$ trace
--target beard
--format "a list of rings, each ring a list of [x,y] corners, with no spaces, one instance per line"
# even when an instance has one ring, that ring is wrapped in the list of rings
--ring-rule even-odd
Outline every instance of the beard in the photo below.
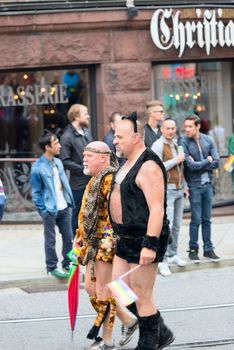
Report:
[[[89,126],[89,120],[83,120],[85,121],[80,121],[79,126],[82,128],[88,128]]]
[[[84,174],[90,176],[91,174],[90,175],[90,170],[88,168],[84,168],[83,171]]]
[[[116,150],[116,156],[119,158],[123,158],[124,157],[122,151],[120,150]]]

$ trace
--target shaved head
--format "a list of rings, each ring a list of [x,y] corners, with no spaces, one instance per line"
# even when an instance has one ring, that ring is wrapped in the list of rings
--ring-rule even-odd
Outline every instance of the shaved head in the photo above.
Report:
[[[105,143],[101,141],[95,141],[90,143],[85,147],[85,149],[83,150],[97,153],[110,154],[111,152],[111,151],[108,145]]]
[[[96,141],[89,143],[85,148],[83,154],[84,174],[87,175],[95,176],[110,165],[110,159],[111,151],[108,145],[105,143],[101,141]]]
[[[119,125],[125,125],[126,127],[129,131],[129,133],[135,132],[134,131],[134,125],[132,121],[128,119],[124,119],[120,121],[116,124]],[[137,133],[138,133],[140,138],[143,139],[144,139],[144,128],[142,124],[138,121],[136,121],[137,129]]]

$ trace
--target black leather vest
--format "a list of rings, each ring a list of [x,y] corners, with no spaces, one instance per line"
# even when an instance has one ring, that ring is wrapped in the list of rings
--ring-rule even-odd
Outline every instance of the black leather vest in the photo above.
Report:
[[[167,177],[165,169],[163,164],[159,157],[152,151],[150,149],[146,148],[147,149],[143,152],[120,185],[121,198],[122,212],[122,218],[123,224],[116,224],[112,221],[113,228],[116,234],[120,236],[124,236],[128,235],[132,236],[144,236],[146,233],[149,214],[148,206],[144,195],[141,189],[137,185],[135,181],[139,170],[141,168],[142,164],[149,160],[152,160],[159,165],[163,173],[164,181],[165,196],[164,201],[164,210],[163,229],[168,227],[168,222],[166,212],[166,204],[167,200],[166,195],[167,191]],[[113,185],[114,183],[114,177],[113,179]]]

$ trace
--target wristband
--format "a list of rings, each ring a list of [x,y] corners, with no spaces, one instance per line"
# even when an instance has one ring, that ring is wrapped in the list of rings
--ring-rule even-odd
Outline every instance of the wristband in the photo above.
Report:
[[[159,242],[159,238],[154,236],[145,235],[143,239],[142,246],[142,248],[147,248],[152,250],[156,252],[157,254],[158,250]]]

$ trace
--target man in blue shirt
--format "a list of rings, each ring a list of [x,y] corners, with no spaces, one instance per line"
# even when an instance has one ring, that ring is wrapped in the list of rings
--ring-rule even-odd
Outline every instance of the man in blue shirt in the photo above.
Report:
[[[32,189],[32,197],[35,205],[43,221],[44,229],[46,267],[48,273],[60,279],[68,277],[69,261],[67,254],[72,248],[72,238],[71,217],[69,207],[73,207],[73,197],[61,160],[55,157],[60,153],[61,146],[56,136],[52,134],[48,133],[41,138],[39,142],[39,146],[45,153],[34,163],[32,167],[30,180]],[[57,268],[58,259],[55,248],[56,238],[55,225],[57,225],[62,236],[62,253],[63,257],[62,266],[64,270],[61,270]]]
[[[211,239],[211,217],[213,193],[212,179],[213,177],[212,171],[219,167],[219,156],[216,150],[214,143],[210,137],[200,132],[201,120],[196,114],[186,117],[184,124],[185,136],[180,140],[180,144],[183,146],[185,154],[184,171],[184,175],[189,188],[189,196],[191,212],[189,251],[189,258],[195,262],[199,262],[198,251],[199,249],[198,238],[199,227],[201,223],[204,254],[204,257],[209,259],[215,262],[219,261],[219,257],[215,254],[213,245]]]

